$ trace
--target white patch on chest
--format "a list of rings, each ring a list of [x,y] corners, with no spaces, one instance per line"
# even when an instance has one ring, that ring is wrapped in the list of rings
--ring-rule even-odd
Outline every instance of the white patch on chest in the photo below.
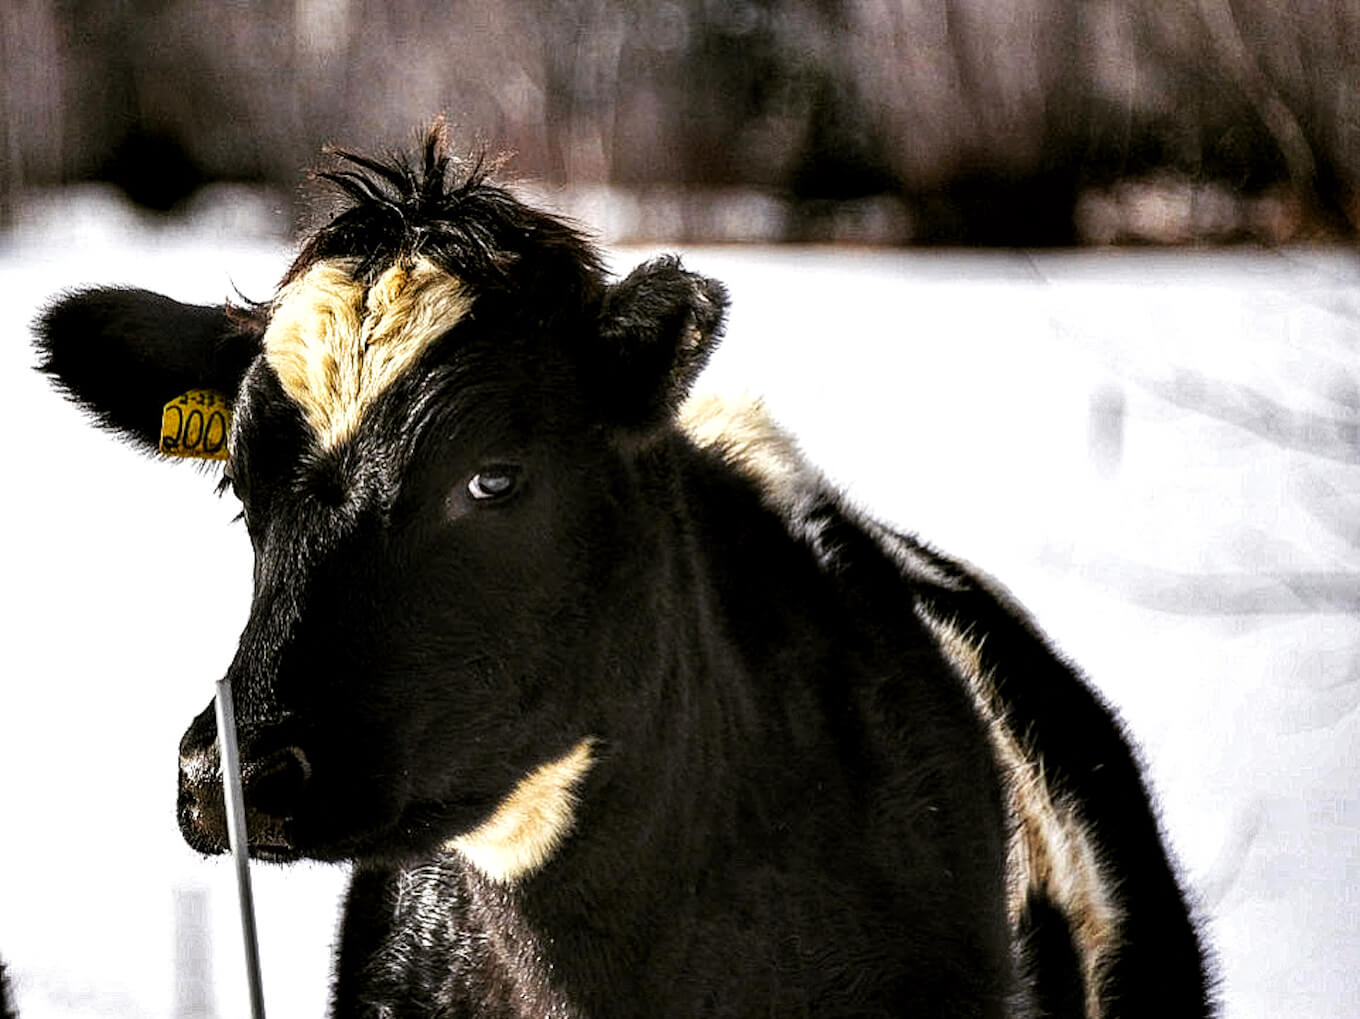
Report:
[[[358,262],[349,258],[321,260],[278,293],[263,343],[265,357],[288,395],[300,406],[323,449],[333,448],[354,435],[366,410],[394,381],[407,371],[425,349],[467,313],[472,298],[461,282],[423,257],[408,263],[396,262],[367,289],[352,277]]]
[[[576,788],[594,763],[593,741],[587,737],[562,757],[541,766],[528,774],[501,802],[491,816],[473,831],[450,840],[445,847],[458,853],[490,880],[503,884],[512,884],[545,865],[574,825],[577,802]]]

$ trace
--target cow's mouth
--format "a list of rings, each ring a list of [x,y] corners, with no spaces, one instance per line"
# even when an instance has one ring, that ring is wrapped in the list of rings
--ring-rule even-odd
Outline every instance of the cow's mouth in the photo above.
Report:
[[[300,855],[286,831],[287,819],[273,816],[251,809],[248,804],[246,821],[249,855],[253,858],[271,862],[289,862],[298,859]]]
[[[206,855],[224,854],[231,851],[224,809],[203,809],[200,801],[186,798],[181,801],[179,818],[182,835],[192,848]],[[247,831],[249,855],[253,858],[273,862],[292,862],[301,855],[285,831],[283,819],[269,817],[254,811],[247,811]]]
[[[301,854],[291,846],[274,843],[257,843],[252,841],[249,846],[249,855],[254,859],[272,863],[291,863],[301,858]]]
[[[285,743],[282,747],[260,754],[261,733],[253,734],[256,753],[243,757],[241,774],[245,803],[245,832],[251,856],[261,860],[290,861],[299,857],[293,830],[295,817],[305,801],[312,768],[304,752],[277,727],[264,731],[273,743]],[[208,854],[224,853],[229,849],[228,814],[223,794],[221,771],[211,744],[207,750],[185,751],[182,745],[178,810],[181,832],[191,847]]]

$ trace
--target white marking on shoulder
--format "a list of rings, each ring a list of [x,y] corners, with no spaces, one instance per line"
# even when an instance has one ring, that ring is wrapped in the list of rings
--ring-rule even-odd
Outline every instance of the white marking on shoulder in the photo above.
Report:
[[[568,754],[532,770],[501,802],[489,818],[470,833],[452,838],[445,847],[458,853],[492,881],[508,885],[536,871],[548,862],[574,825],[577,800],[576,788],[594,764],[593,739],[580,741]]]
[[[412,364],[434,339],[458,322],[468,311],[472,299],[463,283],[423,257],[409,263],[394,263],[367,290],[353,275],[358,263],[352,259],[322,259],[279,292],[263,343],[266,362],[272,367],[286,392],[302,409],[323,448],[331,448],[353,436],[366,409]]]
[[[823,561],[831,554],[820,539],[825,524],[813,511],[822,500],[831,499],[844,509],[843,501],[822,473],[806,459],[793,437],[777,425],[760,399],[752,396],[726,397],[709,394],[690,398],[679,410],[677,424],[697,446],[714,451],[755,486],[765,504],[781,516],[791,534],[815,550]]]
[[[677,419],[680,427],[697,446],[714,450],[756,484],[774,508],[788,510],[796,506],[809,486],[825,487],[821,473],[809,464],[793,438],[776,424],[761,399],[753,396],[730,397],[706,394],[690,398],[681,406]]]
[[[1001,770],[1011,817],[1007,864],[1008,906],[1012,928],[1018,924],[1029,891],[1041,891],[1062,910],[1071,926],[1083,971],[1087,1016],[1100,1015],[1100,984],[1119,941],[1122,918],[1113,887],[1076,804],[1057,793],[1047,783],[1042,760],[1021,742],[1000,705],[991,674],[984,670],[981,656],[983,639],[954,620],[941,618],[918,603],[915,612],[935,637],[944,656],[964,682],[986,727]]]

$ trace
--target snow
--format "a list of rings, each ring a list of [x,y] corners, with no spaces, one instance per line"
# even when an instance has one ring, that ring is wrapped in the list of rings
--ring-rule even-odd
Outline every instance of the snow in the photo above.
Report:
[[[1141,745],[1169,837],[1214,947],[1228,1019],[1360,1015],[1360,376],[1360,261],[1340,251],[941,253],[727,247],[686,251],[688,265],[727,282],[734,300],[727,340],[700,385],[708,390],[760,392],[813,458],[866,508],[1001,578],[1113,703]],[[27,329],[44,302],[66,287],[116,282],[155,288],[186,301],[268,296],[289,255],[260,228],[268,210],[232,214],[231,195],[186,225],[149,223],[97,191],[48,203],[1,243],[0,456],[12,478],[3,504],[5,637],[0,655],[0,942],[24,1019],[243,1015],[247,1008],[230,864],[188,851],[174,827],[176,742],[230,658],[249,599],[249,548],[230,501],[214,499],[211,479],[192,467],[153,462],[91,428],[32,371]],[[272,1015],[322,1015],[343,868],[254,868],[267,998]],[[649,254],[635,248],[612,253],[620,271]]]

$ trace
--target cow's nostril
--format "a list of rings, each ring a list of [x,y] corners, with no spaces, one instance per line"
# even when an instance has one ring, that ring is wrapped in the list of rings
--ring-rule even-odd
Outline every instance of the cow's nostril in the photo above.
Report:
[[[246,803],[252,812],[279,818],[292,817],[304,788],[311,776],[311,766],[304,752],[296,746],[289,746],[275,752],[259,763],[249,768],[244,778]]]

